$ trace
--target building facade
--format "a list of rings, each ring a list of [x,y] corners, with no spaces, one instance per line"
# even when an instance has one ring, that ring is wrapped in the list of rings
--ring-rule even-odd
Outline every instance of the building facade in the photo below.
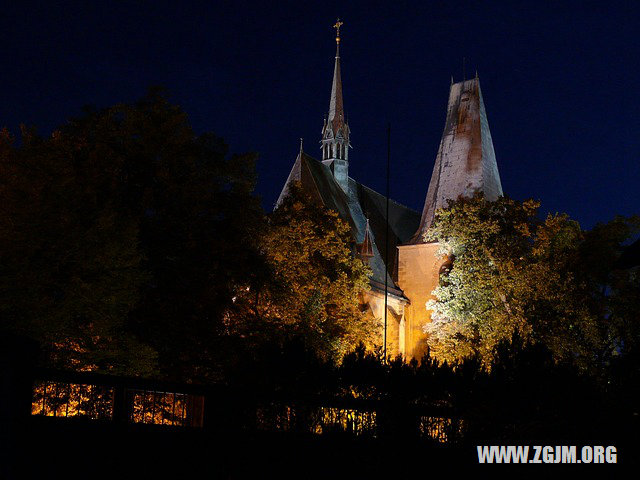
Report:
[[[349,223],[358,253],[371,267],[370,289],[361,300],[372,320],[380,325],[381,339],[386,338],[387,354],[420,358],[426,351],[426,335],[423,328],[432,318],[426,305],[438,283],[441,269],[446,260],[437,256],[439,244],[425,242],[424,236],[433,222],[436,210],[447,206],[447,201],[482,191],[488,200],[494,200],[502,195],[502,187],[478,77],[473,79],[451,84],[444,130],[429,183],[422,214],[390,199],[387,216],[386,197],[349,177],[350,128],[346,120],[343,101],[340,58],[340,27],[342,23],[337,21],[336,54],[328,115],[322,128],[320,161],[303,151],[302,146],[276,204],[276,208],[287,193],[291,182],[299,182],[304,190],[317,202],[338,212],[341,218]]]

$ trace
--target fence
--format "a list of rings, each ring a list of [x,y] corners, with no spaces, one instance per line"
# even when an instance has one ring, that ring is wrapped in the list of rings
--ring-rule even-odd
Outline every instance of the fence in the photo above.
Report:
[[[203,424],[205,394],[203,389],[186,384],[175,384],[124,377],[119,377],[83,372],[65,372],[49,370],[39,370],[33,383],[32,394],[31,415],[68,418],[72,417],[119,423],[146,424],[202,428]]]
[[[260,398],[250,391],[236,391],[220,386],[198,386],[187,384],[176,384],[82,372],[64,372],[48,370],[38,370],[32,386],[31,416],[36,417],[78,418],[100,422],[218,430],[247,430],[325,435],[337,434],[371,438],[389,437],[398,434],[430,439],[439,443],[456,443],[462,437],[464,424],[450,409],[390,403],[385,401],[328,396],[316,396],[301,398]]]

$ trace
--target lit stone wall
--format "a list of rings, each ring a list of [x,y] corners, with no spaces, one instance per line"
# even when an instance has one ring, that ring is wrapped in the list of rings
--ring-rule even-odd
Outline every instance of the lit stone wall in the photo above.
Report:
[[[430,293],[437,287],[439,279],[439,271],[445,260],[437,257],[436,253],[439,247],[438,243],[423,243],[421,244],[399,246],[398,277],[398,285],[403,291],[406,297],[410,300],[410,304],[406,305],[404,310],[405,330],[405,348],[407,361],[413,357],[420,359],[427,349],[426,335],[423,331],[423,326],[431,320],[431,313],[426,307],[427,300],[434,298]]]
[[[404,324],[403,317],[406,301],[400,299],[390,294],[387,301],[387,354],[392,357],[399,355],[405,355],[404,347]],[[370,290],[363,295],[363,304],[367,305],[374,320],[379,326],[379,337],[376,343],[382,346],[384,335],[384,293],[373,290]]]

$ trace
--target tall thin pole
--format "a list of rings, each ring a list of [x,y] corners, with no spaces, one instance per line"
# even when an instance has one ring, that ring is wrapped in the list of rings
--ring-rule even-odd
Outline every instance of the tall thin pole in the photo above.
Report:
[[[384,322],[384,361],[386,364],[387,358],[387,328],[388,322],[387,318],[388,314],[387,310],[388,304],[388,274],[389,254],[388,250],[389,236],[389,206],[390,184],[390,142],[391,128],[389,122],[387,132],[387,161],[386,184],[386,216],[385,255],[385,299]]]

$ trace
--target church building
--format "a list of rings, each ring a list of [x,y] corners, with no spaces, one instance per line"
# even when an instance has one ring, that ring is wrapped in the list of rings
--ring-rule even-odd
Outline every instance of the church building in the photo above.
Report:
[[[420,358],[426,351],[426,335],[422,327],[430,321],[430,312],[425,306],[437,284],[445,259],[437,257],[438,243],[425,243],[424,236],[433,222],[436,209],[447,207],[447,200],[471,196],[477,191],[482,191],[488,200],[494,200],[503,194],[486,113],[478,78],[451,84],[445,125],[428,188],[422,214],[390,199],[387,217],[387,197],[349,177],[350,128],[346,120],[342,91],[340,56],[340,23],[336,24],[336,53],[328,116],[323,124],[319,160],[300,150],[276,204],[276,208],[287,193],[290,182],[299,182],[304,190],[317,202],[339,213],[340,217],[350,224],[358,255],[369,264],[372,271],[369,291],[361,298],[371,318],[380,325],[381,339],[385,338],[387,355]]]

